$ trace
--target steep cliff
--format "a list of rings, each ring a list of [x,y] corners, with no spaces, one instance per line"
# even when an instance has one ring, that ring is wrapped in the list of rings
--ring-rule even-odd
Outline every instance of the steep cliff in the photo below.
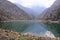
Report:
[[[51,7],[46,9],[40,16],[39,14],[39,19],[42,18],[55,20],[59,20],[60,18],[60,0],[56,0],[52,5]]]
[[[6,0],[0,0],[0,20],[28,20],[32,19],[32,16],[27,13],[21,9],[17,7],[17,6],[10,2]]]

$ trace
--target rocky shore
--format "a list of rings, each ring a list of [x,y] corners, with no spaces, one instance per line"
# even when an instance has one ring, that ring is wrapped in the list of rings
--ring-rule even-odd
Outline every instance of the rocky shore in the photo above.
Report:
[[[23,34],[18,32],[14,32],[10,30],[8,30],[0,29],[0,40],[60,40],[60,38],[55,38],[43,37],[36,36],[27,34]]]

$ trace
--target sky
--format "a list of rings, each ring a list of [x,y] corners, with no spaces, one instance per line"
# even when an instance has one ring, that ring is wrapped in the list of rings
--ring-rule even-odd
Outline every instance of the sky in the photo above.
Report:
[[[40,6],[43,6],[47,8],[51,6],[54,2],[56,0],[7,0],[10,1],[13,3],[17,3],[25,7],[31,8],[33,6],[38,6],[36,5]]]

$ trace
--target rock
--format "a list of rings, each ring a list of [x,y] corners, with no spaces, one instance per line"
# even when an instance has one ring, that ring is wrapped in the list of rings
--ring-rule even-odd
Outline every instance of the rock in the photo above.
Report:
[[[6,0],[0,0],[0,20],[31,20],[32,18],[32,16],[27,13],[23,10],[18,7],[12,3]]]
[[[60,38],[40,37],[39,36],[35,36],[34,35],[32,36],[32,35],[28,35],[27,33],[26,35],[22,35],[22,34],[19,35],[19,33],[18,32],[9,31],[9,33],[7,32],[6,33],[8,33],[8,35],[10,35],[10,37],[8,36],[8,37],[6,35],[3,35],[4,34],[4,31],[2,31],[2,34],[0,34],[0,40],[60,40]],[[13,34],[14,36],[11,36],[11,34]],[[0,30],[4,30],[4,29],[0,29]],[[17,37],[19,35],[19,37]],[[10,34],[10,33],[12,33]],[[7,30],[6,30],[7,31]],[[15,34],[14,34],[15,33]],[[17,35],[16,35],[17,34]],[[16,37],[15,37],[16,36]]]
[[[39,17],[38,15],[39,20],[41,18],[45,18],[46,20],[46,18],[50,19],[55,20],[59,20],[60,18],[60,0],[56,0],[52,5],[52,6],[48,8],[44,11],[42,13]],[[53,19],[53,18],[54,18],[55,19]]]

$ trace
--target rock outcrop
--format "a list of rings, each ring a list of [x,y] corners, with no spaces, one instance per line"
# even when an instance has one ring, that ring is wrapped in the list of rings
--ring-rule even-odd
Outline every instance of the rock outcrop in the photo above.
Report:
[[[46,9],[40,16],[39,14],[39,20],[41,18],[45,18],[46,20],[46,18],[55,20],[59,20],[60,18],[60,0],[56,0],[52,5],[51,7]]]
[[[31,20],[32,18],[33,17],[21,9],[17,7],[17,6],[10,2],[6,0],[0,0],[0,20]]]
[[[28,34],[22,34],[18,32],[16,32],[9,30],[0,29],[0,40],[60,40],[60,38],[55,38],[45,37],[41,37]]]

